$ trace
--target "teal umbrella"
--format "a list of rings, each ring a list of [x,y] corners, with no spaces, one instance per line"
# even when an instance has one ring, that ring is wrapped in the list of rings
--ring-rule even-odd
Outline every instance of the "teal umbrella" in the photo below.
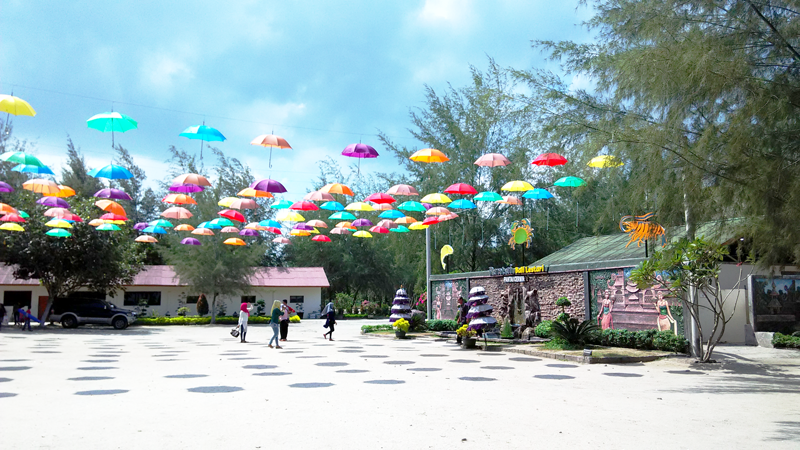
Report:
[[[502,196],[495,192],[490,191],[486,191],[480,193],[474,197],[474,200],[479,201],[493,202],[497,201],[502,200]]]
[[[149,222],[149,225],[155,227],[170,228],[174,227],[172,223],[164,219],[160,219]]]
[[[117,225],[111,224],[106,223],[106,224],[99,225],[96,229],[102,231],[119,231],[120,229]]]
[[[450,203],[448,206],[449,209],[475,209],[476,205],[472,202],[466,199],[460,199]]]
[[[222,217],[220,218],[216,218],[210,221],[209,220],[209,224],[218,226],[222,227],[237,226],[232,221],[226,218]]]
[[[109,112],[96,115],[87,120],[87,127],[98,130],[102,132],[112,132],[112,147],[114,147],[114,132],[124,132],[138,128],[138,123],[130,117],[117,112]]]
[[[407,201],[397,206],[397,210],[410,211],[421,212],[425,212],[426,208],[421,203],[414,201]]]
[[[60,228],[56,228],[48,231],[45,233],[49,236],[58,237],[70,237],[71,233],[64,229]]]
[[[406,216],[398,210],[386,210],[388,211],[383,211],[379,216],[380,218],[385,219],[396,219],[401,218]]]
[[[45,166],[38,158],[33,155],[23,152],[6,152],[1,154],[0,155],[0,160],[19,164],[23,165],[32,166],[43,167]]]
[[[133,177],[132,173],[124,167],[118,165],[110,164],[101,168],[96,168],[89,171],[86,173],[89,175],[96,178],[119,179],[129,179]]]
[[[563,177],[557,180],[554,184],[555,186],[568,187],[576,187],[584,185],[585,181],[577,177],[567,176],[568,177]]]
[[[293,204],[293,202],[283,199],[282,199],[270,205],[270,208],[275,209],[289,209]]]
[[[218,223],[206,222],[202,222],[196,227],[198,228],[217,229],[221,229],[222,227],[223,226],[216,224]]]
[[[204,142],[217,141],[219,142],[227,140],[221,132],[214,128],[206,126],[204,125],[191,126],[185,129],[179,136],[185,137],[190,139],[201,140],[200,155],[202,160],[202,153]]]
[[[544,189],[536,188],[526,192],[522,196],[523,198],[530,199],[546,199],[553,198],[553,195],[548,191]]]
[[[280,229],[283,225],[279,222],[275,221],[276,220],[266,219],[268,220],[263,220],[259,222],[259,225],[263,227],[272,227]]]
[[[342,211],[344,210],[344,206],[340,203],[335,201],[328,201],[319,206],[320,209],[335,211]]]
[[[329,217],[330,220],[356,220],[356,216],[346,211],[339,211],[330,216]]]
[[[406,227],[402,225],[400,225],[396,227],[389,230],[390,232],[403,233],[408,233],[409,231],[410,230]]]

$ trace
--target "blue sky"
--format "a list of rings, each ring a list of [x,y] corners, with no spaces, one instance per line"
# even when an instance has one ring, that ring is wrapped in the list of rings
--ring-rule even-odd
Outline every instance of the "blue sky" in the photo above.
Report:
[[[15,136],[34,142],[36,154],[58,173],[64,161],[67,134],[79,145],[91,168],[107,164],[112,157],[111,136],[86,127],[86,118],[113,108],[138,120],[139,129],[115,135],[147,172],[149,184],[164,178],[168,168],[164,152],[170,144],[197,153],[200,143],[177,136],[186,127],[204,122],[220,130],[229,140],[218,145],[225,153],[250,165],[257,178],[273,177],[285,183],[289,200],[301,199],[318,173],[315,162],[332,155],[343,167],[352,161],[339,154],[346,145],[360,141],[375,146],[382,157],[362,163],[362,172],[400,170],[395,158],[379,145],[375,135],[379,129],[406,146],[420,146],[408,133],[410,109],[423,106],[425,83],[440,92],[450,83],[457,87],[469,83],[469,64],[485,69],[488,55],[504,66],[558,69],[529,44],[535,39],[588,41],[588,33],[579,23],[589,18],[589,10],[574,1],[556,2],[539,0],[513,1],[426,0],[393,2],[379,1],[238,1],[224,2],[148,1],[53,1],[5,0],[0,7],[0,91],[24,98],[33,105],[39,115],[15,119]],[[248,144],[255,136],[272,132],[286,138],[295,149],[273,152],[273,171],[268,170],[268,151]]]

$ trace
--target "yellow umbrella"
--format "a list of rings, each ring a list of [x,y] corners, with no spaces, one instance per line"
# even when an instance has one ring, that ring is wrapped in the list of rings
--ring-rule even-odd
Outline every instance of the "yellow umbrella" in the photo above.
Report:
[[[420,150],[411,155],[409,159],[413,161],[419,162],[432,163],[442,163],[450,160],[444,153],[439,150],[430,148]]]
[[[423,197],[419,202],[426,203],[450,203],[453,201],[444,194],[436,193],[432,193],[434,194],[429,194]]]
[[[409,225],[409,229],[412,230],[423,230],[429,227],[429,225],[422,225],[424,224],[420,221],[416,222],[412,223],[414,224]]]
[[[175,232],[176,231],[191,231],[195,230],[195,226],[194,228],[192,225],[186,224],[181,224],[174,227]]]
[[[125,225],[125,221],[121,220],[103,220],[104,223],[108,224],[121,225]]]
[[[371,238],[373,237],[372,234],[367,231],[361,230],[356,232],[352,235],[355,237],[367,238]]]
[[[246,244],[242,239],[238,238],[228,238],[222,243],[228,245],[241,246],[245,246]]]
[[[591,159],[587,166],[598,168],[619,167],[625,164],[618,158],[612,155],[600,155]]]
[[[345,209],[349,211],[357,211],[368,212],[375,211],[375,209],[370,205],[366,203],[362,202],[354,202],[356,203],[351,203],[346,206]]]
[[[20,98],[9,95],[0,95],[0,111],[16,115],[36,116],[36,112],[29,103]]]
[[[73,228],[71,224],[65,220],[59,219],[53,219],[45,223],[45,226],[57,228]]]
[[[275,220],[285,222],[301,222],[305,221],[305,218],[297,212],[290,210],[281,210],[276,216]]]
[[[143,235],[138,237],[134,240],[137,242],[144,243],[157,243],[158,241],[157,239],[152,236],[147,235]]]
[[[271,193],[264,191],[257,190],[252,188],[246,188],[237,193],[238,196],[250,197],[261,198],[272,198],[274,197]]]
[[[311,233],[309,231],[293,229],[290,233],[291,236],[310,236]]]
[[[208,236],[213,236],[214,234],[212,230],[207,228],[195,228],[191,233],[191,234]]]
[[[24,231],[23,227],[16,223],[11,222],[7,222],[0,225],[0,230],[11,231]]]
[[[100,219],[94,219],[89,222],[88,225],[95,227],[99,226],[105,223],[105,221]]]
[[[35,193],[48,194],[57,194],[60,190],[59,186],[54,182],[49,180],[43,179],[32,179],[22,184],[23,188],[31,191]]]
[[[320,233],[318,229],[316,228],[312,229],[314,230],[309,230],[307,231],[311,234],[318,234]]]
[[[70,197],[76,195],[76,193],[74,189],[68,186],[62,185],[58,185],[60,191],[54,194],[44,194],[44,196],[52,196],[56,197],[65,198]]]
[[[535,189],[529,182],[519,180],[515,180],[507,183],[500,189],[506,191],[519,191],[524,192]]]

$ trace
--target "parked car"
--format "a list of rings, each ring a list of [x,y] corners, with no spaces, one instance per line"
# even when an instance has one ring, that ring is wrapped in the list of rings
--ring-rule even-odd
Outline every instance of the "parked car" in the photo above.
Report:
[[[54,301],[51,311],[50,321],[60,321],[64,328],[74,328],[83,324],[102,324],[111,325],[116,329],[124,329],[136,320],[136,313],[131,310],[119,308],[105,300],[88,298],[59,298]]]

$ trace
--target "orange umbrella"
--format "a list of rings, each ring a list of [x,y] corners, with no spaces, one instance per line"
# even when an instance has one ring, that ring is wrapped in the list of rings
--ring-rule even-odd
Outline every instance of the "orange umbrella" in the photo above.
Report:
[[[52,196],[56,197],[65,198],[70,197],[76,195],[76,193],[74,189],[68,186],[62,185],[58,185],[60,191],[54,194],[43,194],[46,196]]]
[[[238,238],[228,238],[222,243],[228,245],[241,246],[245,246],[246,244],[242,239]]]
[[[191,231],[195,230],[195,227],[191,226],[193,225],[185,224],[180,224],[175,227],[174,228],[175,231]]]
[[[0,213],[18,213],[17,209],[9,205],[4,203],[0,203]]]
[[[406,217],[402,217],[395,220],[395,223],[400,224],[412,224],[418,221],[418,220],[414,218],[409,216],[404,216]]]
[[[99,200],[95,202],[95,205],[102,209],[104,211],[115,214],[121,216],[127,216],[126,212],[122,206],[116,202],[111,200],[107,200]]]
[[[351,196],[355,196],[354,195],[353,191],[347,186],[343,184],[337,183],[332,183],[322,187],[319,192],[331,194],[339,194]]]
[[[291,230],[290,235],[295,236],[310,236],[311,233],[309,231],[301,230],[293,229],[295,230]]]
[[[249,187],[244,189],[237,193],[238,196],[250,197],[261,198],[272,198],[274,197],[271,193],[264,191],[254,189]]]
[[[408,196],[419,195],[418,191],[414,188],[412,186],[403,184],[393,186],[387,190],[387,194],[391,195],[400,196]]]
[[[172,184],[192,184],[200,186],[211,186],[211,184],[207,178],[201,175],[189,173],[190,174],[184,174],[177,177],[173,180]]]
[[[187,219],[192,217],[193,215],[188,209],[181,207],[170,207],[161,213],[161,216],[166,218],[179,220],[182,219]]]
[[[293,149],[284,138],[271,134],[265,134],[257,137],[251,141],[251,145],[256,145],[266,147],[270,149],[269,165],[270,169],[272,167],[271,162],[272,148],[285,149]]]
[[[91,226],[96,227],[104,224],[105,222],[104,220],[100,219],[94,219],[87,223]]]
[[[251,229],[261,231],[265,230],[266,227],[261,226],[258,222],[250,222],[252,223],[248,223],[244,228],[247,229]]]
[[[143,235],[138,237],[134,240],[137,242],[144,243],[157,243],[158,241],[157,239],[151,236],[147,235]]]
[[[49,180],[43,179],[33,179],[23,183],[23,188],[31,191],[35,193],[48,194],[57,194],[60,190],[59,186],[54,182]]]
[[[207,228],[196,228],[190,233],[193,234],[198,235],[213,236],[214,234],[212,230]]]
[[[413,161],[419,162],[432,163],[440,163],[444,162],[449,161],[449,158],[442,152],[436,149],[429,148],[420,150],[411,155],[409,159]]]
[[[163,198],[161,202],[172,204],[192,204],[196,205],[197,203],[193,198],[189,196],[184,194],[180,194],[172,193]]]

